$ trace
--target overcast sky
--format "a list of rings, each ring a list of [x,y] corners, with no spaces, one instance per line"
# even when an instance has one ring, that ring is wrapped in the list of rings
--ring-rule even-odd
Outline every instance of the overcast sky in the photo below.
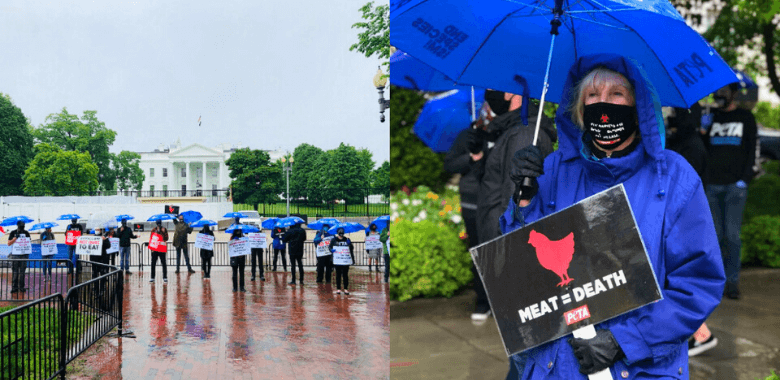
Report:
[[[64,108],[80,116],[84,110],[98,110],[97,117],[118,134],[111,151],[151,151],[162,143],[168,145],[179,137],[184,146],[197,142],[212,147],[222,142],[251,148],[292,150],[302,142],[328,150],[342,142],[371,151],[377,164],[389,159],[389,125],[379,122],[377,90],[370,84],[380,60],[347,50],[357,39],[358,30],[350,28],[353,23],[361,21],[359,9],[367,0],[314,1],[310,0],[218,2],[214,1],[26,1],[0,2],[0,92],[9,94],[34,126],[42,124],[47,116]],[[198,127],[198,117],[202,115],[202,126]]]

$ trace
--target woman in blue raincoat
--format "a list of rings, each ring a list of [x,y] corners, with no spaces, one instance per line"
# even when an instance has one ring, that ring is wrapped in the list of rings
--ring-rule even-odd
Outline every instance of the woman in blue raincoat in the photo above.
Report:
[[[581,57],[570,70],[556,117],[560,141],[558,150],[543,160],[538,148],[528,147],[518,151],[513,160],[512,177],[519,191],[523,176],[533,178],[533,186],[514,196],[500,220],[503,233],[507,233],[620,183],[624,186],[663,296],[662,300],[596,325],[597,336],[592,339],[571,339],[567,336],[511,357],[510,377],[524,379],[586,379],[586,374],[609,368],[614,379],[688,378],[687,340],[721,301],[725,278],[712,218],[700,179],[688,163],[678,154],[664,149],[664,126],[657,94],[640,69],[630,59],[607,54]],[[613,125],[624,121],[625,129],[616,131]]]

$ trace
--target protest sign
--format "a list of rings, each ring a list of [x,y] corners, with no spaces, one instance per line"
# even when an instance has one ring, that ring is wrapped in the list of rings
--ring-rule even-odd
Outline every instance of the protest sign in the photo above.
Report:
[[[333,265],[351,265],[353,264],[352,260],[348,246],[334,246],[333,261]]]
[[[214,236],[209,235],[201,233],[197,233],[194,246],[199,249],[206,250],[213,250],[214,240]]]
[[[331,236],[327,236],[329,237],[324,237],[317,246],[316,249],[316,256],[318,257],[327,256],[332,254],[329,249],[329,247],[330,241],[334,238]]]
[[[41,243],[41,252],[42,256],[51,256],[57,253],[57,245],[56,240],[43,240]]]
[[[18,237],[14,244],[12,246],[12,255],[27,255],[32,254],[32,249],[31,238],[24,236],[20,236],[22,237]]]
[[[380,234],[369,234],[365,239],[365,247],[367,250],[378,249],[382,249],[382,244],[379,239],[380,238]]]
[[[77,241],[76,250],[76,254],[81,255],[101,255],[102,238],[98,236],[80,236]]]
[[[167,252],[167,244],[163,241],[163,237],[157,233],[153,233],[150,235],[149,248],[151,251],[164,253]]]
[[[77,238],[81,236],[81,232],[76,230],[68,230],[70,231],[66,231],[66,238],[65,243],[66,245],[75,246],[77,243]]]
[[[249,243],[249,239],[245,237],[241,237],[241,238],[230,240],[228,244],[229,256],[232,257],[242,256],[251,254],[251,251]]]
[[[580,328],[599,323],[661,299],[661,294],[623,186],[619,185],[585,199],[569,207],[470,250],[477,269],[486,290],[507,354],[512,355],[571,333]]]
[[[250,244],[250,248],[264,248],[267,244],[266,234],[264,233],[247,233],[246,236],[248,237]]]

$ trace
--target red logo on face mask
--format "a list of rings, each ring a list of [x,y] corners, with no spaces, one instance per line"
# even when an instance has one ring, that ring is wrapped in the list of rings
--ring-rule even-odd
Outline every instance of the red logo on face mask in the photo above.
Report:
[[[570,283],[573,279],[568,276],[568,270],[574,251],[574,239],[573,232],[562,239],[557,241],[552,241],[542,234],[532,230],[529,236],[529,242],[536,250],[536,255],[540,264],[546,269],[550,270],[560,277],[561,281],[557,286],[562,287]]]
[[[607,123],[609,122],[609,118],[606,114],[602,114],[601,118],[601,122],[603,123]]]

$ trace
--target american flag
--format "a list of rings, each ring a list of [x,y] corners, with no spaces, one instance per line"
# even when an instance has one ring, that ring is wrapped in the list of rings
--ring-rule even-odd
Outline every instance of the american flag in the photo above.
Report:
[[[198,123],[200,127],[201,125],[201,116],[199,116]]]

